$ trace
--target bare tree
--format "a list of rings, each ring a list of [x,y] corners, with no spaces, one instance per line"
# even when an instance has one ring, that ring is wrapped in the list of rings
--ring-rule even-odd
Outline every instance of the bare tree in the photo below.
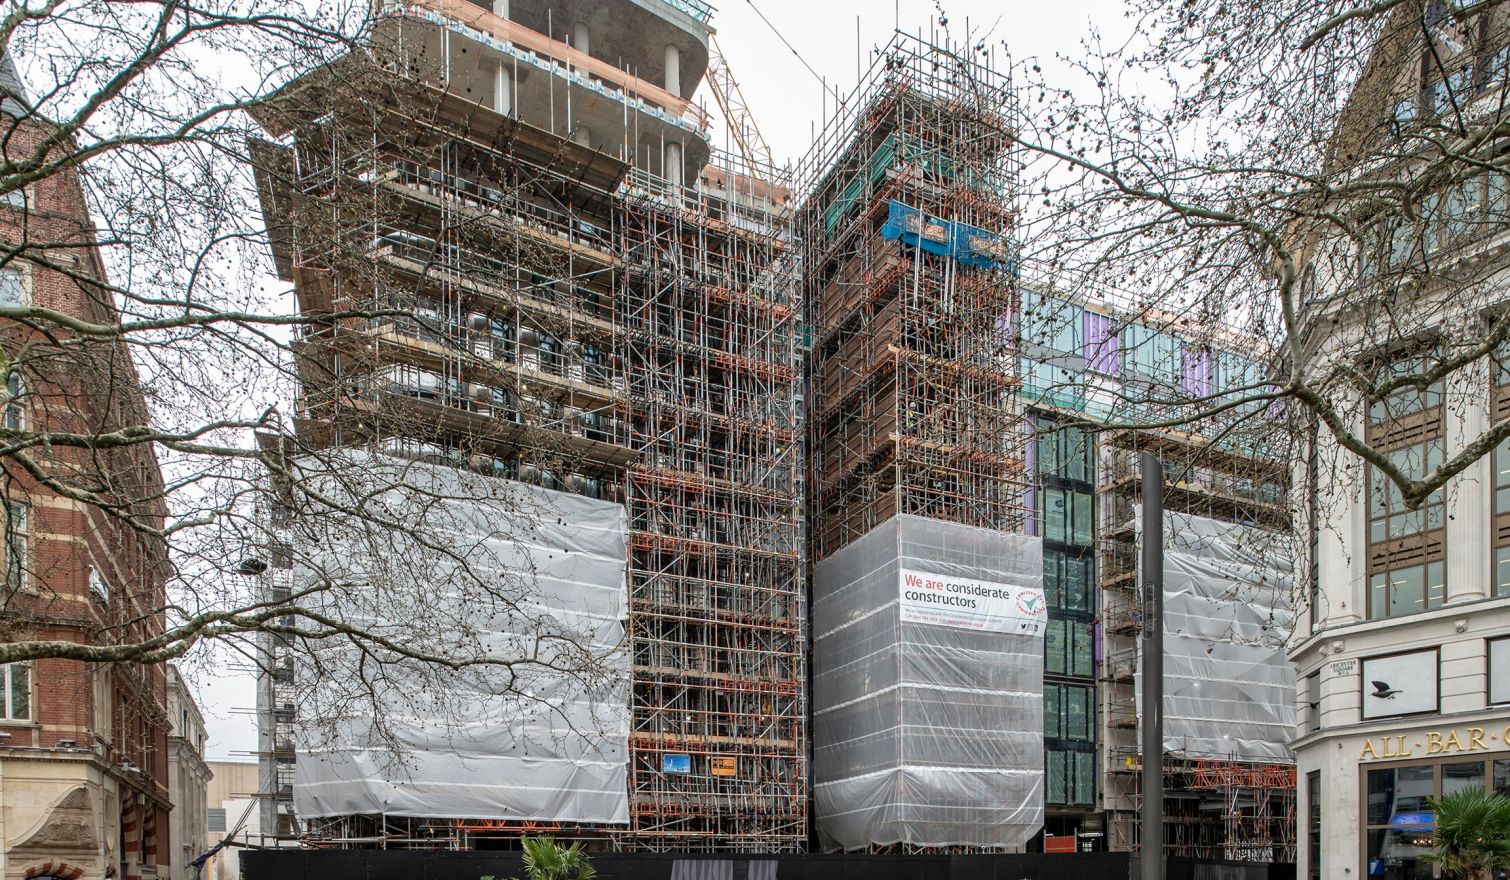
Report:
[[[620,647],[543,595],[538,572],[555,550],[543,532],[560,524],[542,496],[476,473],[454,476],[449,465],[478,466],[471,444],[495,431],[486,416],[435,446],[433,416],[393,405],[381,429],[355,434],[310,403],[308,389],[345,396],[348,412],[383,395],[373,378],[361,387],[333,375],[312,336],[336,324],[404,325],[444,341],[455,328],[423,308],[422,281],[377,270],[339,222],[323,227],[292,215],[263,218],[259,196],[298,187],[287,146],[267,140],[267,126],[293,106],[322,113],[303,90],[316,81],[326,101],[379,102],[396,75],[372,28],[382,18],[368,2],[290,4],[251,0],[134,2],[83,0],[11,6],[0,23],[6,78],[0,136],[0,281],[0,320],[7,388],[0,445],[9,502],[5,554],[10,573],[0,608],[0,663],[55,659],[139,668],[182,656],[203,641],[222,644],[252,663],[264,662],[256,640],[270,636],[299,649],[352,699],[391,700],[396,692],[443,694],[463,669],[485,691],[553,707],[531,684],[551,675],[598,687],[621,663]],[[364,269],[363,284],[381,293],[323,310],[305,310],[271,274],[269,239],[287,241],[297,220],[305,250],[327,250]],[[56,532],[62,510],[76,512],[85,550],[37,553],[38,510]],[[324,203],[332,216],[365,214],[370,229],[404,209],[367,191]],[[267,590],[268,570],[292,572],[289,589]],[[529,431],[532,414],[505,416],[507,432]],[[434,79],[416,67],[402,81]],[[355,137],[372,136],[357,113]],[[419,254],[421,279],[435,255]]]
[[[1495,307],[1502,276],[1496,245],[1510,216],[1504,152],[1510,13],[1502,2],[1422,0],[1232,3],[1137,3],[1131,5],[1132,38],[1113,47],[1091,43],[1083,58],[1061,59],[1074,78],[1054,81],[1031,65],[1022,143],[1034,159],[1031,250],[1043,272],[1067,289],[1117,292],[1163,327],[1222,320],[1263,341],[1260,374],[1227,376],[1220,393],[1186,395],[1183,407],[1143,421],[1171,424],[1286,408],[1300,437],[1318,430],[1343,454],[1321,467],[1369,465],[1414,510],[1510,436],[1510,422],[1480,425],[1450,452],[1411,459],[1381,451],[1369,428],[1385,420],[1402,426],[1418,413],[1466,399],[1466,389],[1489,387],[1485,370],[1510,334],[1510,316]]]

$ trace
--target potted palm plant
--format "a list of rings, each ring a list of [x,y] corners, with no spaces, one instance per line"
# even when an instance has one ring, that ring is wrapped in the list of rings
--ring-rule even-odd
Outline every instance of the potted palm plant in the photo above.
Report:
[[[527,880],[594,880],[596,873],[580,843],[562,846],[549,836],[524,836],[521,840],[523,851],[523,862]]]
[[[1510,798],[1480,789],[1463,789],[1431,802],[1434,818],[1433,852],[1423,856],[1424,860],[1441,868],[1444,877],[1468,880],[1492,880],[1496,872],[1510,870]]]

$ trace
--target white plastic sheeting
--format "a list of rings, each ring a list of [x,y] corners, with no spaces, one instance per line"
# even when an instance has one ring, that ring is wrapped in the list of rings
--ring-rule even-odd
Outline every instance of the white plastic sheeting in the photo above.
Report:
[[[1294,760],[1288,745],[1295,733],[1295,675],[1284,648],[1293,629],[1291,548],[1287,536],[1267,529],[1166,511],[1164,562],[1164,748],[1168,753],[1188,757],[1287,763]],[[1141,713],[1141,653],[1137,681]],[[1138,536],[1142,536],[1141,509],[1138,515]]]
[[[301,694],[294,805],[301,818],[383,813],[396,816],[627,823],[628,661],[623,638],[626,615],[626,519],[623,506],[438,466],[350,453],[339,474],[325,464],[306,466],[306,479],[337,504],[361,505],[366,516],[328,511],[297,528],[295,585],[325,581],[339,586],[317,598],[323,608],[414,648],[450,657],[535,658],[554,665],[476,666],[455,672],[405,660],[375,670],[347,645],[326,642],[295,651]],[[373,514],[410,525],[399,532],[372,525]]]
[[[931,846],[1021,847],[1043,825],[1043,626],[1030,621],[1044,616],[1041,540],[911,516],[897,516],[814,567],[814,781],[817,828],[823,848],[851,850],[900,843]],[[939,575],[938,593],[953,615],[919,623],[920,596],[908,597],[908,573]]]

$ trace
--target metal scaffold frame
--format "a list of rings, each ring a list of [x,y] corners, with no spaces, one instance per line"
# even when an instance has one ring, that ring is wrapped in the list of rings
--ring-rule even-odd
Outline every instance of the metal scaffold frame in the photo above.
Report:
[[[280,160],[291,183],[278,191],[299,238],[289,250],[302,311],[317,319],[301,337],[301,429],[312,443],[357,445],[626,504],[630,526],[628,588],[632,678],[628,827],[357,815],[308,822],[306,845],[461,849],[543,831],[622,849],[772,852],[802,850],[807,839],[806,609],[802,512],[800,294],[788,241],[791,184],[769,168],[721,153],[685,188],[418,80],[398,82],[401,101],[350,96],[289,125],[294,144]],[[368,310],[374,317],[319,321],[321,313]],[[292,758],[291,735],[277,759]]]
[[[658,189],[652,179],[630,181],[615,229],[623,259],[614,320],[626,338],[630,445],[642,453],[626,474],[631,543],[629,567],[634,700],[631,739],[631,828],[618,839],[622,848],[766,852],[802,849],[807,837],[805,602],[801,521],[800,380],[797,321],[801,305],[785,234],[790,190],[771,170],[742,167],[726,156],[727,164],[705,171],[696,190]]]
[[[1164,505],[1172,513],[1280,531],[1288,527],[1284,458],[1262,453],[1253,448],[1253,413],[1229,415],[1224,424],[1191,425],[1187,430],[1114,428],[1102,434],[1098,505],[1098,572],[1104,657],[1100,672],[1105,735],[1106,797],[1111,849],[1140,851],[1142,843],[1136,818],[1143,800],[1140,779],[1144,759],[1138,741],[1139,712],[1136,682],[1143,604],[1138,593],[1137,542],[1134,522],[1139,493],[1137,457],[1143,450],[1156,454],[1164,466]],[[1294,861],[1295,765],[1242,761],[1230,755],[1191,756],[1168,754],[1163,758],[1165,853],[1175,857],[1264,862]]]
[[[802,244],[810,339],[813,558],[829,555],[895,514],[911,514],[1004,531],[1021,531],[1023,519],[1023,420],[1012,323],[1019,299],[1017,259],[1009,238],[1018,170],[1011,137],[1017,99],[1007,77],[958,50],[898,34],[824,131],[803,166],[807,195],[796,222]]]

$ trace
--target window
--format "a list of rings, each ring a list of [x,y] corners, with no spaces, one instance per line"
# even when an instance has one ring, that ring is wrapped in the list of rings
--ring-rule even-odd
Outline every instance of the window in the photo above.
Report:
[[[7,586],[13,590],[25,589],[26,584],[29,556],[29,506],[23,501],[7,501],[6,506],[6,516],[4,532],[4,558]]]
[[[1180,340],[1170,335],[1138,324],[1130,324],[1123,331],[1120,345],[1123,373],[1134,373],[1171,385],[1179,380],[1182,363]]]
[[[1092,557],[1071,555],[1062,550],[1044,549],[1044,577],[1045,595],[1050,609],[1073,611],[1092,611],[1094,606],[1093,561]]]
[[[1047,624],[1045,642],[1045,671],[1049,674],[1082,677],[1090,677],[1093,673],[1093,641],[1091,624],[1080,621],[1050,619]]]
[[[1081,309],[1066,300],[1025,289],[1023,293],[1023,344],[1031,346],[1039,346],[1064,354],[1080,354],[1082,346],[1081,327]]]
[[[1093,805],[1095,786],[1095,755],[1093,751],[1052,749],[1047,751],[1045,765],[1047,781],[1046,800],[1048,804],[1087,806]]]
[[[89,572],[88,583],[91,594],[101,601],[109,603],[109,588],[107,583],[97,569],[91,568]]]
[[[22,378],[18,372],[11,370],[6,376],[6,391],[7,395],[4,410],[4,423],[6,428],[12,430],[24,430],[26,421],[23,399],[24,386]]]
[[[1305,680],[1306,701],[1308,709],[1306,718],[1307,732],[1313,732],[1321,730],[1320,705],[1321,701],[1320,680],[1320,673],[1316,672],[1306,676]]]
[[[1307,872],[1308,880],[1319,880],[1323,876],[1321,871],[1322,823],[1320,771],[1310,771],[1307,775],[1308,854],[1307,859]]]
[[[1208,350],[1193,348],[1187,348],[1183,351],[1181,389],[1192,398],[1204,398],[1212,395],[1215,389],[1216,373],[1213,364],[1212,353]]]
[[[1444,528],[1443,493],[1440,489],[1414,510],[1407,508],[1398,485],[1381,471],[1371,466],[1369,493],[1370,544]],[[1441,465],[1444,459],[1444,438],[1436,437],[1423,443],[1396,449],[1387,453],[1390,463],[1413,479],[1420,479]]]
[[[1493,704],[1510,703],[1510,636],[1488,640],[1486,645],[1488,658],[1488,678],[1489,686],[1488,703]]]
[[[19,187],[0,194],[0,205],[7,207],[18,209],[24,209],[27,205],[27,193],[25,187]]]
[[[1397,485],[1378,468],[1368,467],[1368,618],[1379,619],[1400,616],[1442,606],[1446,590],[1444,492],[1438,489],[1414,510],[1408,508]],[[1440,466],[1445,456],[1445,432],[1443,422],[1443,384],[1438,380],[1420,388],[1408,385],[1394,390],[1371,404],[1367,429],[1367,442],[1387,456],[1393,466],[1416,480]],[[1391,356],[1378,367],[1381,380],[1397,379],[1426,372],[1437,363],[1434,350]]]
[[[3,671],[4,690],[5,694],[3,719],[8,720],[31,721],[31,668],[29,663],[12,663],[0,666]]]
[[[18,307],[26,304],[25,278],[21,270],[13,268],[2,268],[0,272],[0,306],[7,307]]]
[[[1091,493],[1059,488],[1046,488],[1043,492],[1043,506],[1042,517],[1045,540],[1081,547],[1091,546],[1093,533],[1092,516],[1092,497]]]
[[[1433,875],[1432,867],[1420,858],[1431,850],[1433,815],[1430,809],[1430,798],[1435,797],[1435,765],[1369,769],[1366,780],[1366,876],[1398,878],[1402,880],[1429,880]]]
[[[1059,425],[1045,421],[1038,424],[1036,434],[1037,469],[1041,475],[1089,483],[1092,479],[1089,448],[1090,439],[1079,427],[1072,425]]]
[[[226,808],[213,808],[208,808],[207,815],[207,831],[218,833],[223,833],[227,831],[227,812]]]
[[[1117,375],[1120,363],[1117,332],[1112,317],[1089,311],[1084,311],[1083,322],[1086,365],[1089,370],[1109,375]]]
[[[1065,740],[1077,742],[1094,742],[1095,691],[1092,687],[1064,684],[1046,683],[1044,693],[1045,737],[1052,740]]]

